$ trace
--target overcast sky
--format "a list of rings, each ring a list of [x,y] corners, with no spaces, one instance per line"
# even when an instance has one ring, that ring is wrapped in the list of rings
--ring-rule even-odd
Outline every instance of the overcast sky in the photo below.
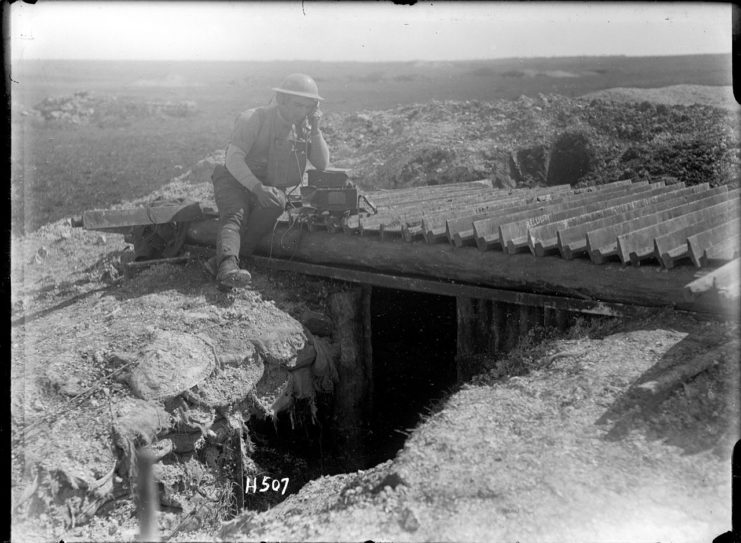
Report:
[[[40,1],[36,6],[17,1],[10,6],[11,59],[45,58],[50,59],[253,60],[394,61],[423,60],[453,60],[545,56],[612,55],[664,55],[731,52],[731,3],[643,3],[427,2],[409,6],[380,2],[365,3],[353,2],[122,2]]]

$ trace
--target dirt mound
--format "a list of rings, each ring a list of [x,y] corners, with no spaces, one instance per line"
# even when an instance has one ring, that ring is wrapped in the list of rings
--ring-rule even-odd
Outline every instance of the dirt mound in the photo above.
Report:
[[[115,121],[153,117],[188,117],[196,114],[198,109],[196,103],[192,101],[141,101],[113,96],[98,96],[85,91],[79,91],[70,96],[49,97],[32,107],[44,120],[75,124],[85,124],[94,123],[106,125]]]
[[[195,510],[201,524],[218,523],[236,506],[233,484],[240,471],[257,475],[266,469],[251,459],[253,448],[245,425],[250,418],[271,420],[278,412],[311,409],[316,390],[324,392],[337,373],[331,371],[337,353],[330,338],[313,337],[299,321],[302,315],[325,315],[327,288],[312,282],[286,285],[256,270],[252,278],[257,289],[235,294],[220,291],[199,266],[207,252],[184,266],[156,265],[124,278],[123,266],[132,256],[121,235],[87,232],[60,221],[14,243],[11,397],[13,429],[13,503],[17,537],[32,538],[37,529],[41,540],[88,524],[95,515],[119,514],[131,495],[136,447],[149,445],[158,451],[157,475],[165,511],[161,516],[161,530],[174,530],[178,521]],[[116,522],[123,538],[133,539],[137,530],[135,518]],[[298,470],[291,480],[297,485],[310,474]]]
[[[738,111],[739,105],[734,96],[732,86],[710,86],[685,84],[659,88],[636,88],[620,87],[598,91],[584,95],[583,99],[599,99],[624,103],[633,102],[640,103],[645,101],[656,104],[675,105],[686,105],[701,104]]]
[[[361,111],[354,114],[327,114],[324,132],[332,148],[334,165],[349,169],[360,187],[367,189],[450,183],[489,178],[504,186],[542,184],[549,178],[577,185],[599,184],[628,178],[638,180],[654,176],[669,175],[689,184],[707,180],[711,185],[737,183],[741,154],[736,115],[728,110],[704,105],[658,105],[648,101],[620,103],[601,99],[573,99],[561,96],[541,94],[534,98],[523,96],[513,101],[478,102],[433,101],[425,104],[407,105],[384,111]],[[579,155],[580,167],[559,171],[571,157],[571,152]],[[567,149],[572,134],[579,134],[578,140],[579,149]],[[520,167],[525,162],[530,162],[527,168]]]

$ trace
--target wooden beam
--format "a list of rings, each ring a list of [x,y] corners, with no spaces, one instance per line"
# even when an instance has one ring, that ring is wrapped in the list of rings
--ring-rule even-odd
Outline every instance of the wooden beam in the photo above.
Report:
[[[82,224],[85,229],[104,231],[117,231],[123,228],[153,224],[164,224],[172,222],[184,222],[202,220],[210,216],[218,216],[217,212],[211,208],[202,206],[198,201],[175,205],[151,205],[134,208],[117,210],[97,210],[85,211],[82,216]]]
[[[725,290],[727,287],[738,284],[741,259],[736,259],[714,270],[687,284],[684,289],[686,299],[690,300],[694,300],[698,297],[712,290]]]
[[[517,305],[536,306],[548,303],[550,307],[563,310],[602,315],[616,316],[635,313],[638,307],[589,301],[577,298],[559,297],[501,290],[457,283],[449,283],[418,278],[384,274],[373,272],[319,265],[292,260],[268,259],[261,257],[252,257],[266,267],[311,275],[315,275],[355,283],[368,284],[379,287],[452,296],[466,296],[472,298],[485,299]]]
[[[670,367],[652,380],[640,384],[635,387],[633,395],[641,399],[656,402],[666,397],[674,389],[719,362],[727,362],[729,366],[738,367],[739,357],[739,340],[732,340],[721,345],[716,346],[709,351],[683,361]]]
[[[587,301],[641,305],[655,307],[673,307],[696,311],[694,304],[686,302],[682,294],[683,287],[694,279],[697,271],[694,267],[678,267],[670,272],[657,273],[658,267],[625,268],[619,264],[594,265],[583,259],[569,261],[556,257],[538,258],[528,253],[509,256],[497,251],[481,252],[471,247],[455,248],[447,244],[430,245],[422,242],[405,243],[402,239],[382,241],[377,237],[350,236],[325,232],[300,232],[294,229],[288,236],[286,226],[278,226],[274,233],[262,239],[255,254],[330,266],[368,270],[378,273],[447,281],[511,291],[581,298]],[[189,224],[187,242],[215,246],[218,222],[213,220]]]
[[[384,274],[369,271],[313,264],[292,260],[252,256],[253,260],[266,268],[318,276],[343,281],[399,290],[403,290],[458,297],[462,296],[470,298],[490,300],[521,306],[541,307],[546,305],[551,309],[597,315],[612,316],[624,316],[633,315],[648,308],[641,306],[601,302],[563,296],[553,296],[503,290],[451,282],[435,281],[423,278]]]
[[[369,370],[371,362],[368,358],[370,353],[366,353],[365,328],[365,315],[366,305],[363,298],[368,295],[363,288],[357,288],[350,291],[332,293],[329,298],[329,305],[334,323],[335,333],[340,352],[336,367],[338,375],[338,380],[335,386],[334,397],[335,409],[343,415],[333,420],[333,429],[336,435],[338,451],[354,470],[362,467],[360,459],[364,456],[368,439],[367,429],[370,421],[369,405],[368,401],[371,396],[371,376]]]

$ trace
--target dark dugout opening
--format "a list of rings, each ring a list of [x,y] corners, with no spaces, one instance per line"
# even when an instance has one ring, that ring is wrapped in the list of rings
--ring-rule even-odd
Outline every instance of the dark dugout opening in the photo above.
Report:
[[[337,412],[332,397],[317,396],[315,412],[299,400],[293,413],[281,413],[275,421],[250,419],[249,424],[255,447],[251,457],[258,467],[258,473],[290,478],[286,494],[245,494],[244,508],[254,510],[265,510],[275,505],[316,477],[372,467],[393,457],[403,446],[409,432],[435,404],[452,390],[457,381],[456,355],[457,347],[457,302],[455,297],[372,287],[369,312],[364,317],[371,326],[365,330],[366,337],[358,338],[371,346],[373,376],[369,399],[367,428],[371,432],[358,443],[351,443],[348,450],[343,449],[343,442],[333,421],[344,414]]]
[[[457,328],[456,297],[373,287],[370,308],[373,379],[373,402],[372,431],[378,450],[369,451],[374,457],[374,463],[382,462],[392,457],[403,445],[409,429],[413,428],[429,408],[455,386],[457,376],[455,363]]]

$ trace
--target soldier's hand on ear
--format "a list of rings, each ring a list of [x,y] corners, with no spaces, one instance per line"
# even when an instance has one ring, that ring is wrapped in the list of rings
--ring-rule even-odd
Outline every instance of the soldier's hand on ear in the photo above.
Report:
[[[320,122],[321,122],[321,118],[323,114],[318,106],[309,114],[308,119],[312,134],[315,134],[319,132]]]

